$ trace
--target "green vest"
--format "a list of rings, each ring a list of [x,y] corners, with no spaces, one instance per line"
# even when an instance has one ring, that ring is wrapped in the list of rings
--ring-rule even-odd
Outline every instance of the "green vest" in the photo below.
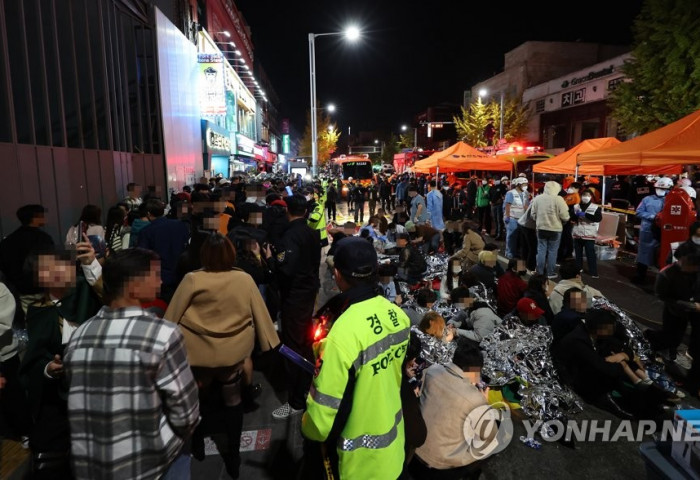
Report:
[[[302,432],[306,438],[317,441],[326,441],[335,421],[350,375],[354,375],[355,381],[352,397],[352,408],[342,429],[336,446],[339,459],[339,471],[341,479],[396,479],[401,473],[404,461],[404,425],[400,392],[403,359],[408,345],[410,320],[400,308],[383,297],[378,296],[350,306],[334,323],[319,353],[321,367],[313,381],[307,401],[307,409],[302,420]]]
[[[325,214],[326,193],[324,193],[318,200],[314,209],[309,215],[307,223],[310,227],[318,231],[319,229],[322,245],[327,245],[327,233],[326,226],[327,224]]]

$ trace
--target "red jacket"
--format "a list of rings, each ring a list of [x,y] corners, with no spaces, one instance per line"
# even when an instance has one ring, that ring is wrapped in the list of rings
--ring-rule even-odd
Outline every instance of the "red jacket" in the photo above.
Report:
[[[519,299],[522,298],[527,288],[527,284],[522,278],[512,271],[507,271],[498,279],[497,292],[498,311],[500,315],[504,315],[514,310]]]

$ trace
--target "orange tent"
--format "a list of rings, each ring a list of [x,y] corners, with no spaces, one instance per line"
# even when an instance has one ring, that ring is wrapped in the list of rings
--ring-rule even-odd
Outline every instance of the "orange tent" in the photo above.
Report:
[[[443,173],[477,170],[510,171],[513,165],[507,161],[496,159],[485,154],[465,143],[460,141],[444,150],[435,153],[429,157],[416,162],[413,167],[414,171],[420,173],[434,173],[438,170]]]
[[[535,173],[568,174],[575,174],[577,158],[581,154],[609,148],[622,143],[614,137],[602,137],[604,138],[588,139],[583,141],[572,148],[552,158],[537,164],[532,168]],[[608,167],[601,165],[580,165],[578,171],[579,175],[629,175],[653,173],[658,174],[670,174],[679,173],[681,165],[649,166],[638,166],[616,165]]]
[[[577,160],[580,167],[587,165],[595,165],[603,167],[606,174],[610,174],[612,169],[619,166],[655,167],[673,165],[700,164],[700,110],[661,128],[611,147],[597,151],[579,154]]]

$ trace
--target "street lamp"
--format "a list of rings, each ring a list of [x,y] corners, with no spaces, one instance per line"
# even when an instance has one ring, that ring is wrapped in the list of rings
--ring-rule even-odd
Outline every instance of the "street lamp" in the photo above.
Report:
[[[417,148],[417,132],[418,128],[416,127],[414,127],[414,148]],[[402,125],[401,126],[401,131],[405,132],[408,130],[408,126],[404,124]]]
[[[504,131],[503,133],[504,125],[504,93],[503,89],[500,93],[500,111],[499,134],[499,140],[503,139]],[[489,92],[483,88],[478,91],[479,97],[486,96]]]
[[[312,175],[317,175],[318,171],[317,112],[316,99],[316,77],[315,54],[315,38],[322,36],[340,36],[344,35],[349,41],[356,41],[360,36],[360,30],[355,26],[350,26],[343,32],[331,32],[318,34],[308,33],[309,51],[310,83],[311,111],[311,126],[312,162]]]
[[[327,107],[328,112],[332,113],[335,112],[336,108],[334,104],[330,103]]]

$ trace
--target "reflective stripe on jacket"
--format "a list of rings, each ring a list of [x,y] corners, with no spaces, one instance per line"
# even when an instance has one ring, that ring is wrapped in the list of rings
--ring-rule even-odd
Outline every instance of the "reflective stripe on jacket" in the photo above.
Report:
[[[380,295],[350,306],[335,322],[323,344],[318,363],[320,367],[307,398],[307,409],[302,420],[302,432],[307,439],[326,442],[332,429],[341,432],[336,445],[339,460],[339,477],[350,479],[381,479],[398,478],[402,470],[404,459],[404,429],[400,393],[403,361],[408,344],[410,323],[408,316],[397,306]],[[352,403],[344,425],[335,426],[339,408],[345,396]]]

